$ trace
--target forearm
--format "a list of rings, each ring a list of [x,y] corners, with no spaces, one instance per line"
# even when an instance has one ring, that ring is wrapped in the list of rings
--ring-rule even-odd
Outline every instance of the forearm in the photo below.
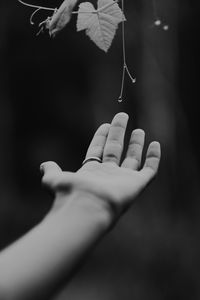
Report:
[[[7,300],[42,299],[48,299],[60,287],[62,283],[66,283],[79,262],[83,259],[85,255],[105,233],[108,229],[110,224],[110,215],[103,205],[99,206],[100,201],[94,201],[86,195],[75,195],[69,199],[67,205],[61,210],[50,215],[41,223],[32,230],[26,235],[1,253],[0,258],[0,291],[4,294],[2,298]]]

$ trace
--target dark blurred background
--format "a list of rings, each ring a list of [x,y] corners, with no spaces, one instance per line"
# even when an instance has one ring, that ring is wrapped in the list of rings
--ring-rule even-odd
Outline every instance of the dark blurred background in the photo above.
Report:
[[[123,103],[118,103],[122,71],[122,54],[121,31],[118,30],[111,48],[107,54],[97,48],[83,32],[76,33],[75,16],[65,29],[54,39],[49,38],[48,33],[37,36],[38,27],[29,25],[29,17],[33,10],[20,4],[15,0],[1,0],[0,5],[0,197],[0,245],[1,249],[26,232],[41,220],[51,206],[52,199],[41,186],[39,166],[42,161],[53,160],[57,162],[66,170],[76,171],[80,166],[93,133],[102,122],[110,122],[115,113],[125,110],[129,115],[128,135],[135,126],[146,130],[146,141],[159,140],[162,145],[162,161],[158,176],[154,182],[140,197],[135,205],[121,220],[115,229],[104,239],[69,285],[54,299],[83,300],[113,300],[200,299],[199,259],[200,255],[200,206],[199,202],[200,190],[199,160],[200,146],[199,140],[200,62],[200,22],[199,0],[157,0],[157,12],[164,25],[169,24],[169,30],[165,31],[160,27],[153,26],[154,16],[151,0],[125,0],[127,62],[130,70],[137,78],[137,83],[133,85],[127,75],[125,82],[124,99]],[[57,0],[34,1],[29,3],[58,7],[62,2]],[[46,18],[48,14],[42,12],[35,17],[36,23]]]

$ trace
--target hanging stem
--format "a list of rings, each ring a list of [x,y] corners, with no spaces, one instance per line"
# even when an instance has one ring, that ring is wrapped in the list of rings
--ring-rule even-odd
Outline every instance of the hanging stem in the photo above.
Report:
[[[26,3],[21,0],[19,0],[17,1],[24,5],[32,8],[36,8],[37,10],[41,9],[45,10],[54,11],[55,9],[56,8],[51,8],[47,7],[39,6]]]
[[[123,96],[124,82],[125,77],[125,73],[126,69],[124,65],[123,67],[122,75],[121,84],[120,94],[118,98],[118,102],[122,102],[123,100],[122,96]]]
[[[38,13],[40,10],[44,10],[53,11],[55,12],[56,8],[52,8],[40,6],[35,5],[26,3],[24,1],[20,0],[17,1],[24,5],[32,8],[35,8],[35,11],[31,14],[30,19],[30,24],[33,25],[34,25],[33,18],[37,12]]]
[[[123,19],[122,24],[122,44],[123,62],[123,67],[122,76],[121,85],[120,94],[118,98],[118,102],[122,102],[123,100],[124,82],[125,76],[126,71],[128,75],[132,82],[133,83],[137,82],[136,81],[136,78],[132,77],[132,76],[127,66],[126,61],[126,53],[125,36],[125,22]],[[122,0],[122,10],[124,16],[124,0]]]

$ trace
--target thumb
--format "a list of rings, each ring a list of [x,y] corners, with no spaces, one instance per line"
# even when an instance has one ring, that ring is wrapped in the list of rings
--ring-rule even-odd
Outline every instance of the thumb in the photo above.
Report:
[[[55,182],[55,178],[61,174],[62,170],[56,163],[52,161],[47,161],[49,162],[45,162],[40,165],[40,170],[43,174],[42,183],[49,186],[53,186],[54,182]]]
[[[43,162],[40,166],[41,173],[42,171],[44,174],[48,172],[56,172],[54,173],[62,171],[58,164],[53,161],[46,161],[48,162]]]

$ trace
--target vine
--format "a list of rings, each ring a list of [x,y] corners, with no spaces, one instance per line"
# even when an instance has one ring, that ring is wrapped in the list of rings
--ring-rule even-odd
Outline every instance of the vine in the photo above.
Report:
[[[124,0],[121,0],[121,9],[118,4],[119,0],[97,0],[97,8],[95,8],[91,2],[81,2],[77,11],[73,10],[79,0],[64,0],[58,8],[40,6],[27,3],[22,0],[17,0],[22,4],[34,9],[34,10],[30,17],[30,22],[33,26],[34,22],[33,19],[37,13],[43,10],[51,11],[51,16],[49,16],[43,21],[38,24],[39,30],[38,34],[47,30],[51,37],[55,37],[70,21],[73,15],[77,15],[77,31],[85,30],[86,34],[101,50],[107,52],[111,45],[119,24],[122,23],[122,49],[123,65],[121,82],[120,93],[118,98],[118,102],[122,102],[123,98],[125,75],[127,74],[133,84],[136,82],[136,78],[132,76],[127,65],[126,58],[125,31],[125,23],[126,19],[124,13]],[[168,30],[169,26],[166,24],[163,25],[157,13],[156,0],[153,0],[154,26],[162,26],[163,30]]]

